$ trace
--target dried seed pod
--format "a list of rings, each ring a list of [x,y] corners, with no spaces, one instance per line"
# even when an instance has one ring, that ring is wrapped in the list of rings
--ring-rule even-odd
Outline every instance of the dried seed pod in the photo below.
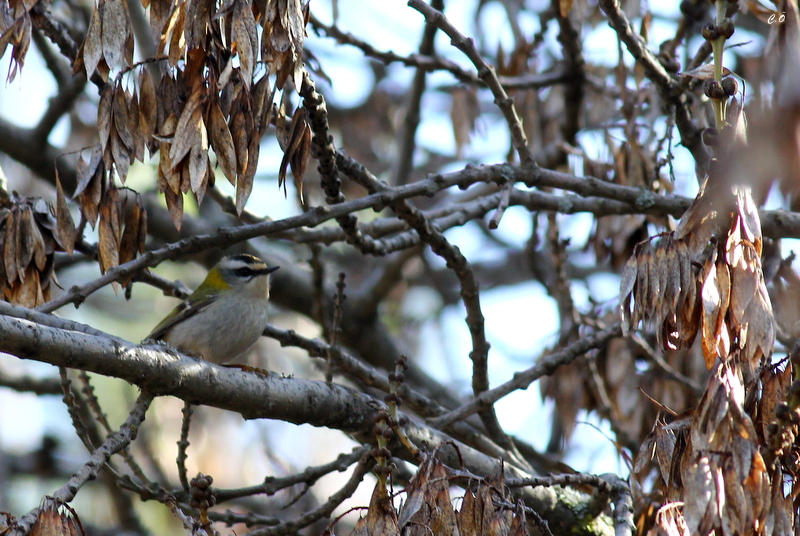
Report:
[[[735,30],[735,25],[734,21],[730,18],[725,18],[722,22],[717,28],[718,33],[723,36],[727,39],[731,37]]]
[[[723,79],[722,84],[722,88],[726,97],[733,96],[738,90],[738,81],[733,76]]]
[[[715,80],[711,79],[705,79],[703,86],[704,94],[708,97],[714,100],[720,100],[725,98],[725,93],[720,83]]]
[[[704,144],[711,147],[717,145],[719,138],[718,131],[714,128],[705,128],[702,132],[702,139]]]
[[[704,39],[711,41],[716,40],[720,35],[718,30],[716,26],[712,23],[707,23],[703,28],[701,33]]]

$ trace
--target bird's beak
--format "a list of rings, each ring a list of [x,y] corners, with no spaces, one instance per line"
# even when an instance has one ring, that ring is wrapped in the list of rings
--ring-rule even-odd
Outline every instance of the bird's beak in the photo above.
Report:
[[[281,267],[279,266],[270,266],[263,269],[258,270],[256,274],[261,275],[269,274],[279,269]]]

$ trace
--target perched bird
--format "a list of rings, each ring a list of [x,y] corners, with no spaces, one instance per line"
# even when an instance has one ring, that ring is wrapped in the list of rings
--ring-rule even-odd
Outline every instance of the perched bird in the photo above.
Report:
[[[278,269],[278,266],[268,266],[256,256],[240,254],[224,258],[211,270],[198,288],[155,327],[147,339],[164,341],[185,354],[201,358],[218,364],[231,362],[250,348],[258,339],[267,324],[269,287],[268,275]]]

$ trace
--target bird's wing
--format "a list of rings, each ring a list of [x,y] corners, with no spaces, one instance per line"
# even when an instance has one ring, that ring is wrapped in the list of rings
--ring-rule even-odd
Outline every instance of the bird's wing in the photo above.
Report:
[[[153,330],[146,339],[157,340],[162,339],[172,327],[198,313],[206,308],[217,299],[217,295],[211,295],[200,301],[199,303],[192,305],[189,299],[184,301],[173,309]]]

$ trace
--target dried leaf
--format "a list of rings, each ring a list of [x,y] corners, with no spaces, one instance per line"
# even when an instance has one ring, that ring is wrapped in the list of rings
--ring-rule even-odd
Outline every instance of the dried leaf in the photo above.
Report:
[[[117,86],[114,91],[113,104],[113,112],[114,128],[127,149],[133,148],[133,137],[129,129],[128,104],[125,91],[121,86]]]
[[[103,55],[102,34],[102,25],[101,20],[103,16],[103,11],[106,3],[102,1],[94,8],[84,42],[82,46],[83,55],[82,56],[87,79],[90,79],[96,69],[99,62]]]
[[[119,256],[120,230],[119,225],[118,202],[116,193],[116,189],[110,189],[100,207],[98,231],[98,254],[101,273],[105,273],[109,269],[119,265]]]
[[[126,0],[99,0],[104,6],[102,13],[102,44],[103,56],[111,69],[121,69],[131,65],[133,54],[133,42],[132,27]]]
[[[257,36],[255,32],[256,24],[253,14],[251,4],[249,0],[240,0],[235,3],[233,18],[233,28],[232,32],[235,49],[238,55],[244,83],[249,89],[252,82],[256,62],[257,44]]]
[[[711,63],[706,63],[696,68],[686,72],[681,73],[682,76],[701,80],[714,79],[715,75],[715,66]],[[722,73],[723,78],[730,75],[732,71],[724,66]]]
[[[100,100],[98,106],[98,117],[97,121],[101,147],[103,150],[107,146],[112,128],[112,122],[114,107],[114,97],[115,89],[113,84],[106,84],[101,93]]]
[[[66,199],[64,194],[57,170],[56,171],[56,207],[57,229],[55,236],[60,246],[71,256],[77,236],[75,225],[67,205]]]
[[[194,143],[191,148],[188,165],[192,192],[196,193],[201,190],[205,191],[206,176],[208,169],[208,142],[205,124],[201,116],[200,120],[199,131]]]
[[[169,156],[173,167],[177,165],[191,149],[200,133],[201,129],[205,134],[205,127],[202,118],[202,104],[205,97],[205,92],[199,88],[190,97],[181,113],[176,126]]]
[[[128,104],[128,129],[132,135],[133,145],[130,149],[131,157],[131,163],[135,160],[144,161],[144,157],[145,141],[141,131],[140,117],[138,100],[138,96],[135,89]]]
[[[249,161],[245,172],[238,176],[236,190],[236,206],[237,214],[241,215],[252,190],[254,178],[256,173],[260,146],[258,138],[252,137],[248,151]]]
[[[175,67],[180,59],[184,56],[185,47],[184,28],[186,12],[186,2],[180,3],[170,19],[169,24],[162,37],[166,38],[167,31],[171,32],[170,37],[168,60],[171,66]]]
[[[163,192],[170,190],[175,193],[179,192],[180,183],[172,180],[174,167],[170,155],[170,151],[171,142],[165,141],[160,141],[159,159],[159,191]],[[175,115],[171,115],[165,120],[160,133],[160,137],[169,138],[174,135],[177,122]]]
[[[232,136],[218,103],[215,99],[210,105],[208,112],[208,121],[210,142],[217,157],[217,162],[226,177],[232,185],[236,185],[237,169],[237,157]]]
[[[139,73],[139,105],[138,105],[140,129],[144,142],[148,144],[152,156],[153,148],[149,145],[156,130],[158,105],[155,87],[153,79],[148,70],[143,68]]]
[[[179,192],[174,192],[171,188],[167,188],[164,193],[167,206],[169,212],[174,225],[179,232],[180,230],[182,222],[183,206],[183,195]],[[178,181],[180,181],[180,175],[176,173],[178,176]]]
[[[16,211],[12,210],[6,217],[5,222],[5,234],[4,241],[3,260],[7,281],[13,285],[17,281],[18,277],[17,241],[15,232],[18,225],[16,221],[18,219],[15,214]]]
[[[111,153],[113,156],[116,170],[122,182],[124,183],[128,172],[131,160],[131,156],[127,148],[118,135],[114,133],[110,140]]]

